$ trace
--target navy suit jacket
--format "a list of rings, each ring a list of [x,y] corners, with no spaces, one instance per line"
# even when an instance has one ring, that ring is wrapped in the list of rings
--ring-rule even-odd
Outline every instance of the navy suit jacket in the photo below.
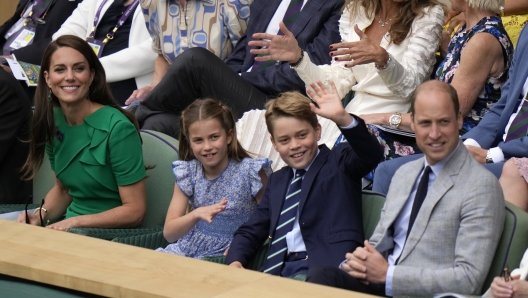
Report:
[[[268,95],[273,96],[283,92],[296,90],[305,93],[305,84],[287,62],[272,66],[253,72],[246,72],[253,64],[256,55],[251,54],[248,42],[252,40],[253,33],[264,33],[282,0],[254,0],[250,7],[251,17],[246,31],[237,44],[231,55],[226,59],[226,63],[235,71],[257,88]],[[330,64],[331,60],[329,53],[329,45],[341,41],[338,22],[340,18],[344,0],[308,0],[302,10],[300,14],[290,30],[296,38],[300,47],[308,53],[312,62],[318,65]]]
[[[368,131],[363,121],[357,118],[359,124],[351,129],[342,130],[343,134],[350,143],[341,143],[331,151],[324,144],[319,147],[320,151],[304,177],[300,194],[299,213],[299,222],[302,236],[307,250],[309,267],[316,266],[338,266],[345,258],[345,253],[354,251],[357,246],[362,245],[364,240],[362,219],[361,178],[369,172],[379,163],[383,155],[382,148],[377,140]],[[244,267],[252,259],[268,237],[273,238],[275,230],[286,194],[289,185],[293,176],[292,168],[287,166],[269,176],[262,201],[247,222],[236,231],[228,252],[227,259],[228,264],[238,260]]]
[[[467,133],[463,135],[463,139],[471,138],[477,141],[481,147],[487,149],[498,146],[503,152],[506,159],[513,157],[528,157],[528,135],[505,143],[502,138],[511,115],[516,112],[521,101],[519,98],[522,92],[524,84],[528,77],[528,26],[524,26],[517,43],[509,73],[509,80],[503,85],[501,96],[498,102],[494,104],[490,112],[486,114],[476,127],[472,129]]]
[[[37,24],[36,29],[35,36],[32,44],[26,47],[13,51],[17,59],[21,61],[39,65],[41,64],[41,59],[46,48],[52,40],[52,36],[77,7],[83,0],[53,0],[45,18],[44,17],[45,24]],[[6,41],[5,39],[5,35],[8,31],[19,19],[24,9],[30,0],[20,0],[13,16],[0,26],[0,47],[2,47]]]

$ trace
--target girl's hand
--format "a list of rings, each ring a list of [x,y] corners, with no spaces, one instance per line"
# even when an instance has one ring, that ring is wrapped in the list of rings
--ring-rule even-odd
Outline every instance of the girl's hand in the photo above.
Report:
[[[198,208],[192,211],[192,213],[194,213],[196,217],[209,223],[212,223],[212,220],[217,214],[226,209],[227,199],[223,198],[221,202],[217,204],[212,205]]]
[[[250,49],[251,54],[259,55],[254,59],[257,61],[262,61],[275,60],[286,61],[290,63],[295,63],[300,59],[302,50],[298,45],[298,43],[294,36],[286,27],[282,21],[279,25],[281,31],[285,35],[276,35],[265,33],[257,33],[253,34],[253,38],[258,40],[253,40],[248,43],[249,46],[254,47],[260,47],[257,49]]]
[[[318,104],[319,108],[315,107],[313,103],[310,104],[313,112],[322,117],[329,119],[333,121],[339,126],[349,126],[352,122],[352,117],[344,109],[339,96],[335,85],[333,81],[329,81],[332,88],[332,93],[327,89],[322,82],[318,81],[317,84],[313,83],[310,84],[311,89],[306,90],[308,95]]]
[[[29,224],[32,225],[40,226],[40,217],[38,214],[34,214],[30,212],[28,212],[27,215],[29,219]],[[22,223],[26,223],[26,216],[25,212],[21,212],[18,216],[17,218],[17,222]]]
[[[61,231],[68,231],[68,229],[78,227],[77,220],[77,218],[76,217],[72,217],[67,219],[66,219],[47,226],[45,227],[47,228],[56,230]]]
[[[336,61],[351,61],[345,64],[345,67],[352,67],[357,65],[366,64],[374,62],[377,66],[385,66],[389,58],[389,56],[385,49],[375,43],[363,32],[359,29],[357,25],[354,25],[354,30],[360,38],[360,41],[354,42],[343,42],[330,45],[331,50],[330,55]]]

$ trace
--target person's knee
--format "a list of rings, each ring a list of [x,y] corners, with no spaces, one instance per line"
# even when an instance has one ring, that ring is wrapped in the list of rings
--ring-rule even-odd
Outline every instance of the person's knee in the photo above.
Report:
[[[520,176],[518,167],[517,166],[515,163],[513,158],[504,163],[502,170],[501,178],[513,178],[518,177]]]
[[[330,285],[332,284],[331,280],[335,273],[334,274],[335,269],[340,270],[340,269],[333,267],[325,266],[327,267],[320,267],[310,268],[307,274],[307,276],[306,281],[309,282],[317,284],[326,285]]]
[[[147,130],[151,130],[163,133],[177,139],[179,138],[179,121],[180,117],[177,115],[169,113],[161,113],[152,115],[145,119],[141,128]]]

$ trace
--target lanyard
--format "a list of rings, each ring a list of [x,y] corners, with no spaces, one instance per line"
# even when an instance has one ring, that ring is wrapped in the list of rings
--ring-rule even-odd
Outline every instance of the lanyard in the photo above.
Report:
[[[24,27],[27,26],[30,21],[40,24],[45,24],[44,20],[51,5],[54,1],[50,0],[35,0],[31,10],[26,18],[24,15],[25,14],[28,7],[32,1],[28,1],[28,2],[25,7],[20,16],[20,17],[25,19],[24,26]],[[40,10],[40,12],[36,12],[34,15],[35,10],[39,8],[44,2],[48,1],[45,10]]]
[[[138,0],[134,0],[134,2],[129,5],[128,6],[125,11],[120,18],[117,23],[113,30],[110,31],[106,36],[106,38],[102,41],[105,45],[108,41],[113,39],[114,37],[115,32],[121,27],[128,18],[137,7],[139,3],[139,1]],[[98,24],[100,20],[102,8],[106,4],[107,0],[103,0],[97,11],[95,16],[92,30],[89,36],[87,37],[93,39],[95,35],[95,31]]]

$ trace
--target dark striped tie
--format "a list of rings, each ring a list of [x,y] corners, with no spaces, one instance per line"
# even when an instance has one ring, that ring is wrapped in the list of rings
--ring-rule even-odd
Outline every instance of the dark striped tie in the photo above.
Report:
[[[291,1],[284,16],[283,21],[286,26],[290,31],[293,26],[294,21],[297,19],[300,14],[301,9],[303,4],[303,0],[291,0]],[[263,69],[274,64],[277,61],[271,60],[266,61],[254,61],[251,71]],[[284,35],[279,29],[278,35]],[[258,56],[263,56],[262,54]]]
[[[286,234],[292,230],[297,214],[303,176],[304,176],[306,170],[297,170],[294,178],[291,183],[287,194],[284,201],[282,211],[279,217],[278,223],[274,233],[268,253],[267,259],[263,267],[264,268],[263,272],[279,276],[287,253],[287,249]]]
[[[506,136],[505,142],[519,138],[527,135],[528,127],[528,101],[527,97],[528,93],[524,97],[521,108],[512,122]]]

